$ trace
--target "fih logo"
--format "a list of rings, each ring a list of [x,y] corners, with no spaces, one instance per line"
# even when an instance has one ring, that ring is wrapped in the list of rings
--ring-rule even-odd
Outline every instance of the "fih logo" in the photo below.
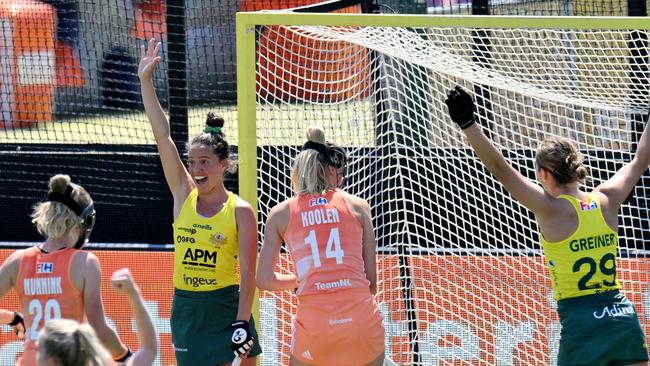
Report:
[[[36,269],[36,273],[39,274],[53,273],[54,268],[54,264],[49,262],[44,262],[42,263],[37,263]]]
[[[322,197],[317,197],[315,198],[311,198],[309,201],[309,205],[310,207],[326,205],[328,202],[326,198]]]
[[[592,210],[597,208],[597,202],[594,200],[590,200],[585,202],[580,202],[580,206],[582,211],[587,211]]]

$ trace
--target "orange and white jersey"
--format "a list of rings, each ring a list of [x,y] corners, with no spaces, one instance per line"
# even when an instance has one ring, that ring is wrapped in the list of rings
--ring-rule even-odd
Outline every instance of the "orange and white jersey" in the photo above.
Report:
[[[73,248],[67,248],[50,253],[43,253],[37,246],[25,250],[21,258],[15,286],[25,324],[25,350],[20,365],[25,366],[36,365],[36,343],[40,330],[48,320],[61,318],[72,319],[80,322],[84,322],[84,306],[83,293],[73,285],[71,274],[71,268],[72,260],[79,251]]]
[[[298,283],[297,296],[302,297],[309,295],[323,295],[353,289],[363,289],[369,292],[369,282],[366,276],[362,250],[363,226],[349,208],[345,192],[334,190],[321,195],[302,195],[289,199],[290,219],[283,236],[294,262]]]

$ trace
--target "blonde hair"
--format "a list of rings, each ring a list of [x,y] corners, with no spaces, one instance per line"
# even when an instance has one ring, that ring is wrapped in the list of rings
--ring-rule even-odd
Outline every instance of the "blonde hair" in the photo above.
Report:
[[[112,360],[109,354],[100,343],[94,331],[90,325],[86,324],[81,324],[73,320],[67,319],[54,319],[47,322],[38,340],[38,351],[40,359],[51,359],[55,361],[60,365],[71,366],[107,366],[112,365]]]
[[[291,174],[291,184],[294,191],[297,195],[306,194],[320,194],[328,190],[335,188],[330,182],[327,176],[327,165],[319,157],[319,152],[312,149],[306,149],[298,154],[293,163]],[[322,144],[326,144],[325,133],[321,127],[309,127],[307,131],[307,137],[308,141]]]
[[[541,142],[537,150],[535,161],[537,170],[542,168],[550,172],[559,184],[573,183],[577,181],[583,183],[586,179],[588,174],[588,170],[583,164],[583,157],[577,150],[573,142],[565,138],[549,138]]]
[[[64,204],[60,202],[45,201],[36,204],[31,215],[32,223],[35,224],[39,233],[47,238],[62,238],[81,223],[81,219],[74,211]],[[70,184],[72,187],[71,198],[82,207],[89,205],[92,201],[90,196],[84,188],[78,185],[71,183],[71,178],[67,175],[59,174],[50,178],[48,186],[48,194],[53,193],[64,193]]]

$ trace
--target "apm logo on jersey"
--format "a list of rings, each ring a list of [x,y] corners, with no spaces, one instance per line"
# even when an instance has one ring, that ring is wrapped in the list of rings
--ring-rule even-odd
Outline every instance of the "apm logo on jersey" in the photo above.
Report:
[[[49,262],[44,262],[40,263],[36,263],[36,273],[39,274],[44,274],[53,273],[54,269],[54,264]]]
[[[199,249],[195,249],[190,246],[186,251],[183,260],[182,264],[187,265],[191,265],[212,268],[216,268],[217,252],[215,251],[211,251]]]
[[[594,200],[589,200],[585,202],[580,201],[580,206],[582,211],[587,211],[595,209],[598,207],[597,202]]]
[[[318,197],[316,198],[311,198],[309,201],[309,207],[319,206],[326,205],[328,202],[326,198],[322,197]]]

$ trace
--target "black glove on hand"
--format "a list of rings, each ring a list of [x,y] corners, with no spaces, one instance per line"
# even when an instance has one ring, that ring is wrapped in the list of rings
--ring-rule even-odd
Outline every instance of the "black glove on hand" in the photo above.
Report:
[[[233,334],[231,340],[231,347],[234,352],[235,356],[241,356],[246,354],[252,349],[253,345],[253,339],[251,333],[249,329],[249,325],[248,321],[242,320],[237,320],[231,324],[231,328],[233,328]]]
[[[7,324],[10,326],[14,329],[15,334],[20,337],[22,335],[24,335],[25,331],[24,318],[22,314],[18,312],[14,312],[14,318],[11,323]]]
[[[448,107],[450,117],[461,129],[465,129],[474,124],[474,111],[475,107],[473,99],[467,92],[457,85],[454,89],[450,90],[447,95],[448,97],[445,101]]]

